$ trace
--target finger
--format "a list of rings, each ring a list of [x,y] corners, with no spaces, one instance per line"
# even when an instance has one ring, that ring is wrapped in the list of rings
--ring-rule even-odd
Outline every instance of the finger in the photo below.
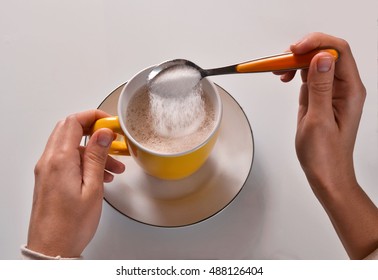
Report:
[[[59,149],[65,150],[74,149],[79,148],[82,137],[89,134],[90,129],[93,124],[97,119],[110,116],[108,114],[102,111],[98,110],[90,110],[68,116],[65,120],[59,121],[53,131],[45,148],[54,149],[54,150]]]
[[[66,152],[75,150],[80,146],[81,138],[82,140],[83,132],[80,124],[76,119],[75,115],[70,115],[64,120],[58,122],[50,136],[45,150],[60,151]]]
[[[337,63],[337,67],[335,73],[336,77],[341,80],[348,81],[354,81],[356,78],[359,79],[359,76],[357,66],[352,54],[349,44],[344,40],[336,37],[321,33],[311,33],[297,43],[290,46],[290,48],[293,53],[298,54],[303,54],[318,48],[335,48],[339,53],[339,59]]]
[[[90,186],[91,188],[102,187],[104,178],[104,171],[108,155],[109,148],[114,136],[113,132],[109,129],[100,129],[93,134],[88,143],[85,149],[83,156],[83,178],[84,186]]]
[[[78,113],[75,115],[78,121],[82,127],[84,136],[85,135],[89,135],[91,131],[91,129],[96,120],[97,120],[101,118],[109,117],[110,115],[103,111],[99,110],[87,110],[89,111],[85,111]]]
[[[107,170],[112,173],[119,174],[123,173],[125,170],[125,164],[118,160],[108,155],[105,165],[105,170]],[[81,158],[83,158],[85,147],[80,147],[79,151],[81,156]]]
[[[61,136],[63,131],[64,131],[62,127],[63,127],[64,123],[65,120],[60,120],[62,121],[57,122],[53,130],[48,139],[47,143],[45,147],[45,152],[49,151],[50,150],[54,150],[54,146],[55,147],[61,146],[58,144],[62,141],[62,137]]]
[[[295,70],[293,71],[279,71],[271,72],[275,75],[281,76],[280,77],[280,79],[281,81],[287,83],[285,82],[290,82],[295,76],[296,75],[296,71]]]
[[[276,75],[280,76],[286,73],[288,71],[275,71],[271,72],[275,75]]]
[[[295,77],[296,73],[296,71],[291,71],[287,72],[280,77],[281,81],[287,83],[285,82],[290,82]]]
[[[124,172],[125,170],[125,165],[121,162],[117,160],[110,156],[108,156],[105,166],[105,169],[113,173],[120,174]]]
[[[301,76],[302,82],[307,83],[308,69],[302,69],[301,72]]]
[[[330,118],[331,114],[333,116],[332,102],[332,98],[334,75],[335,62],[333,57],[327,53],[320,53],[315,56],[312,60],[309,68],[307,77],[308,95],[308,113],[318,118],[323,117]]]
[[[308,88],[306,83],[303,83],[301,87],[299,97],[299,104],[298,113],[297,124],[299,124],[306,115],[308,110]]]
[[[104,175],[103,179],[104,177],[103,182],[105,183],[109,183],[113,181],[114,177],[114,175],[106,171],[104,171]]]
[[[105,165],[105,170],[107,170],[112,173],[119,174],[123,173],[125,170],[125,164],[118,160],[108,155]],[[83,158],[85,147],[80,147],[79,151],[80,151],[81,158]],[[114,138],[113,139],[114,141]]]
[[[326,34],[324,34],[319,32],[315,32],[309,34],[294,44],[291,45],[290,48],[291,51],[296,54],[304,54],[315,49],[322,48],[330,47],[334,47],[338,46],[340,51],[345,48],[344,43],[345,45],[345,40]]]

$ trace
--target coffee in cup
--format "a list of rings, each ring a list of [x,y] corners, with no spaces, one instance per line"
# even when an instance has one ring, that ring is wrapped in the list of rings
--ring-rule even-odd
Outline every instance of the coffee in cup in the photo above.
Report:
[[[215,124],[215,111],[214,106],[209,99],[206,92],[200,91],[200,97],[203,104],[204,117],[194,116],[200,119],[200,123],[195,125],[185,126],[180,130],[176,129],[171,133],[161,133],[159,129],[155,129],[157,120],[151,105],[151,96],[148,87],[141,87],[136,93],[130,101],[128,105],[126,116],[126,126],[134,140],[146,148],[159,153],[168,154],[172,154],[192,150],[206,140],[214,128]],[[167,107],[173,102],[180,103],[172,97],[165,100]],[[184,99],[183,102],[182,106],[185,106]],[[190,112],[188,113],[196,114],[196,112]]]
[[[131,155],[143,170],[148,174],[161,179],[172,180],[180,179],[189,176],[199,169],[204,163],[210,154],[215,144],[219,134],[219,130],[222,117],[222,103],[216,87],[209,79],[205,78],[200,81],[200,85],[202,89],[202,97],[205,115],[203,120],[197,129],[186,134],[173,135],[156,135],[156,131],[154,131],[152,115],[148,106],[150,103],[147,84],[147,76],[154,67],[150,67],[135,75],[124,87],[120,95],[118,103],[117,112],[118,116],[110,117],[97,120],[93,128],[93,131],[103,128],[109,128],[123,137],[122,141],[113,141],[110,150],[110,154],[119,155]]]

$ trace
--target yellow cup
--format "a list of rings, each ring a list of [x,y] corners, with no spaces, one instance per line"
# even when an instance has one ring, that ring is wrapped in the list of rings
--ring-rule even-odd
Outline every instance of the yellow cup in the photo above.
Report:
[[[202,143],[191,149],[171,154],[163,153],[146,148],[135,140],[127,129],[127,124],[126,114],[128,105],[133,96],[144,86],[146,86],[147,77],[153,67],[152,66],[136,74],[124,87],[119,97],[117,110],[118,116],[110,117],[97,120],[93,128],[93,132],[101,128],[109,128],[124,138],[113,142],[110,149],[110,154],[127,156],[131,155],[146,173],[161,179],[172,180],[182,179],[192,174],[202,166],[210,154],[217,140],[222,116],[222,103],[216,87],[209,79],[205,78],[201,80],[203,91],[207,95],[215,110],[215,125],[207,138]]]

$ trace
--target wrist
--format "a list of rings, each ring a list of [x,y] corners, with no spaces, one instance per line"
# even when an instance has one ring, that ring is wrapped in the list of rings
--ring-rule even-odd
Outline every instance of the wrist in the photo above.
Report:
[[[74,250],[72,245],[67,244],[67,242],[62,242],[62,240],[58,239],[43,238],[43,233],[37,238],[31,238],[29,235],[28,241],[25,247],[26,248],[34,252],[37,252],[45,256],[49,256],[53,258],[64,259],[75,259],[80,257],[82,251]]]
[[[61,255],[54,256],[50,256],[27,248],[27,245],[23,245],[22,247],[21,245],[21,251],[22,259],[27,260],[77,260],[82,259],[82,256],[73,258],[66,258],[59,256]]]
[[[356,178],[354,170],[353,161],[348,162],[343,164],[337,164],[337,168],[332,168],[332,166],[328,166],[324,163],[317,166],[316,167],[312,166],[308,168],[302,165],[302,168],[313,191],[317,194],[318,193],[322,193],[326,194],[328,193],[347,192],[356,188],[360,188]]]

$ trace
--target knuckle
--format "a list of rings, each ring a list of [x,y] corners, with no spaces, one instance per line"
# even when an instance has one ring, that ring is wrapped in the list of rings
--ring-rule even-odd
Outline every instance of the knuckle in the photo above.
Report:
[[[65,123],[65,119],[61,119],[63,120],[59,120],[56,124],[56,128],[59,129],[63,127]]]
[[[77,119],[76,114],[72,114],[66,117],[66,118],[59,121],[58,122],[56,125],[56,128],[59,130],[63,130],[67,129],[72,126],[76,124],[77,123]]]
[[[72,115],[67,116],[65,120],[65,124],[66,128],[71,128],[77,126],[78,122],[78,120],[75,114],[70,114]]]
[[[87,160],[89,160],[91,162],[95,163],[99,165],[105,165],[106,160],[107,158],[107,154],[103,153],[101,153],[91,150],[87,150],[86,155]]]
[[[365,87],[362,83],[360,83],[353,88],[352,88],[348,96],[349,100],[355,104],[358,105],[363,106],[367,96],[367,91]]]
[[[315,130],[313,129],[319,129],[323,124],[323,119],[317,114],[309,114],[307,117],[306,122],[306,126],[311,128],[314,132]]]
[[[43,169],[44,171],[44,164],[41,158],[36,164],[34,168],[34,173],[37,178],[41,173]]]
[[[77,120],[76,114],[71,114],[66,117],[66,122],[76,122]]]
[[[310,130],[312,135],[322,135],[322,137],[323,137],[328,134],[328,132],[332,130],[332,124],[329,119],[326,116],[322,115],[316,115],[312,114],[306,121],[306,125],[309,132]]]
[[[322,32],[316,31],[311,33],[310,32],[310,36],[318,40],[321,40],[325,35],[326,37],[326,34]]]
[[[332,84],[331,82],[326,80],[327,81],[313,81],[309,83],[308,82],[310,92],[314,92],[320,94],[324,94],[329,93],[332,89]]]
[[[367,91],[365,86],[363,84],[362,87],[360,91],[361,91],[361,97],[363,102],[364,102],[367,96]]]
[[[41,159],[38,161],[34,169],[35,176],[39,176],[40,174],[44,172],[51,173],[62,169],[66,165],[68,158],[67,153],[63,152],[56,151],[56,152],[45,155],[43,155]]]
[[[346,51],[350,52],[351,50],[349,43],[344,39],[340,38],[339,37],[339,42],[338,44],[340,49]]]

